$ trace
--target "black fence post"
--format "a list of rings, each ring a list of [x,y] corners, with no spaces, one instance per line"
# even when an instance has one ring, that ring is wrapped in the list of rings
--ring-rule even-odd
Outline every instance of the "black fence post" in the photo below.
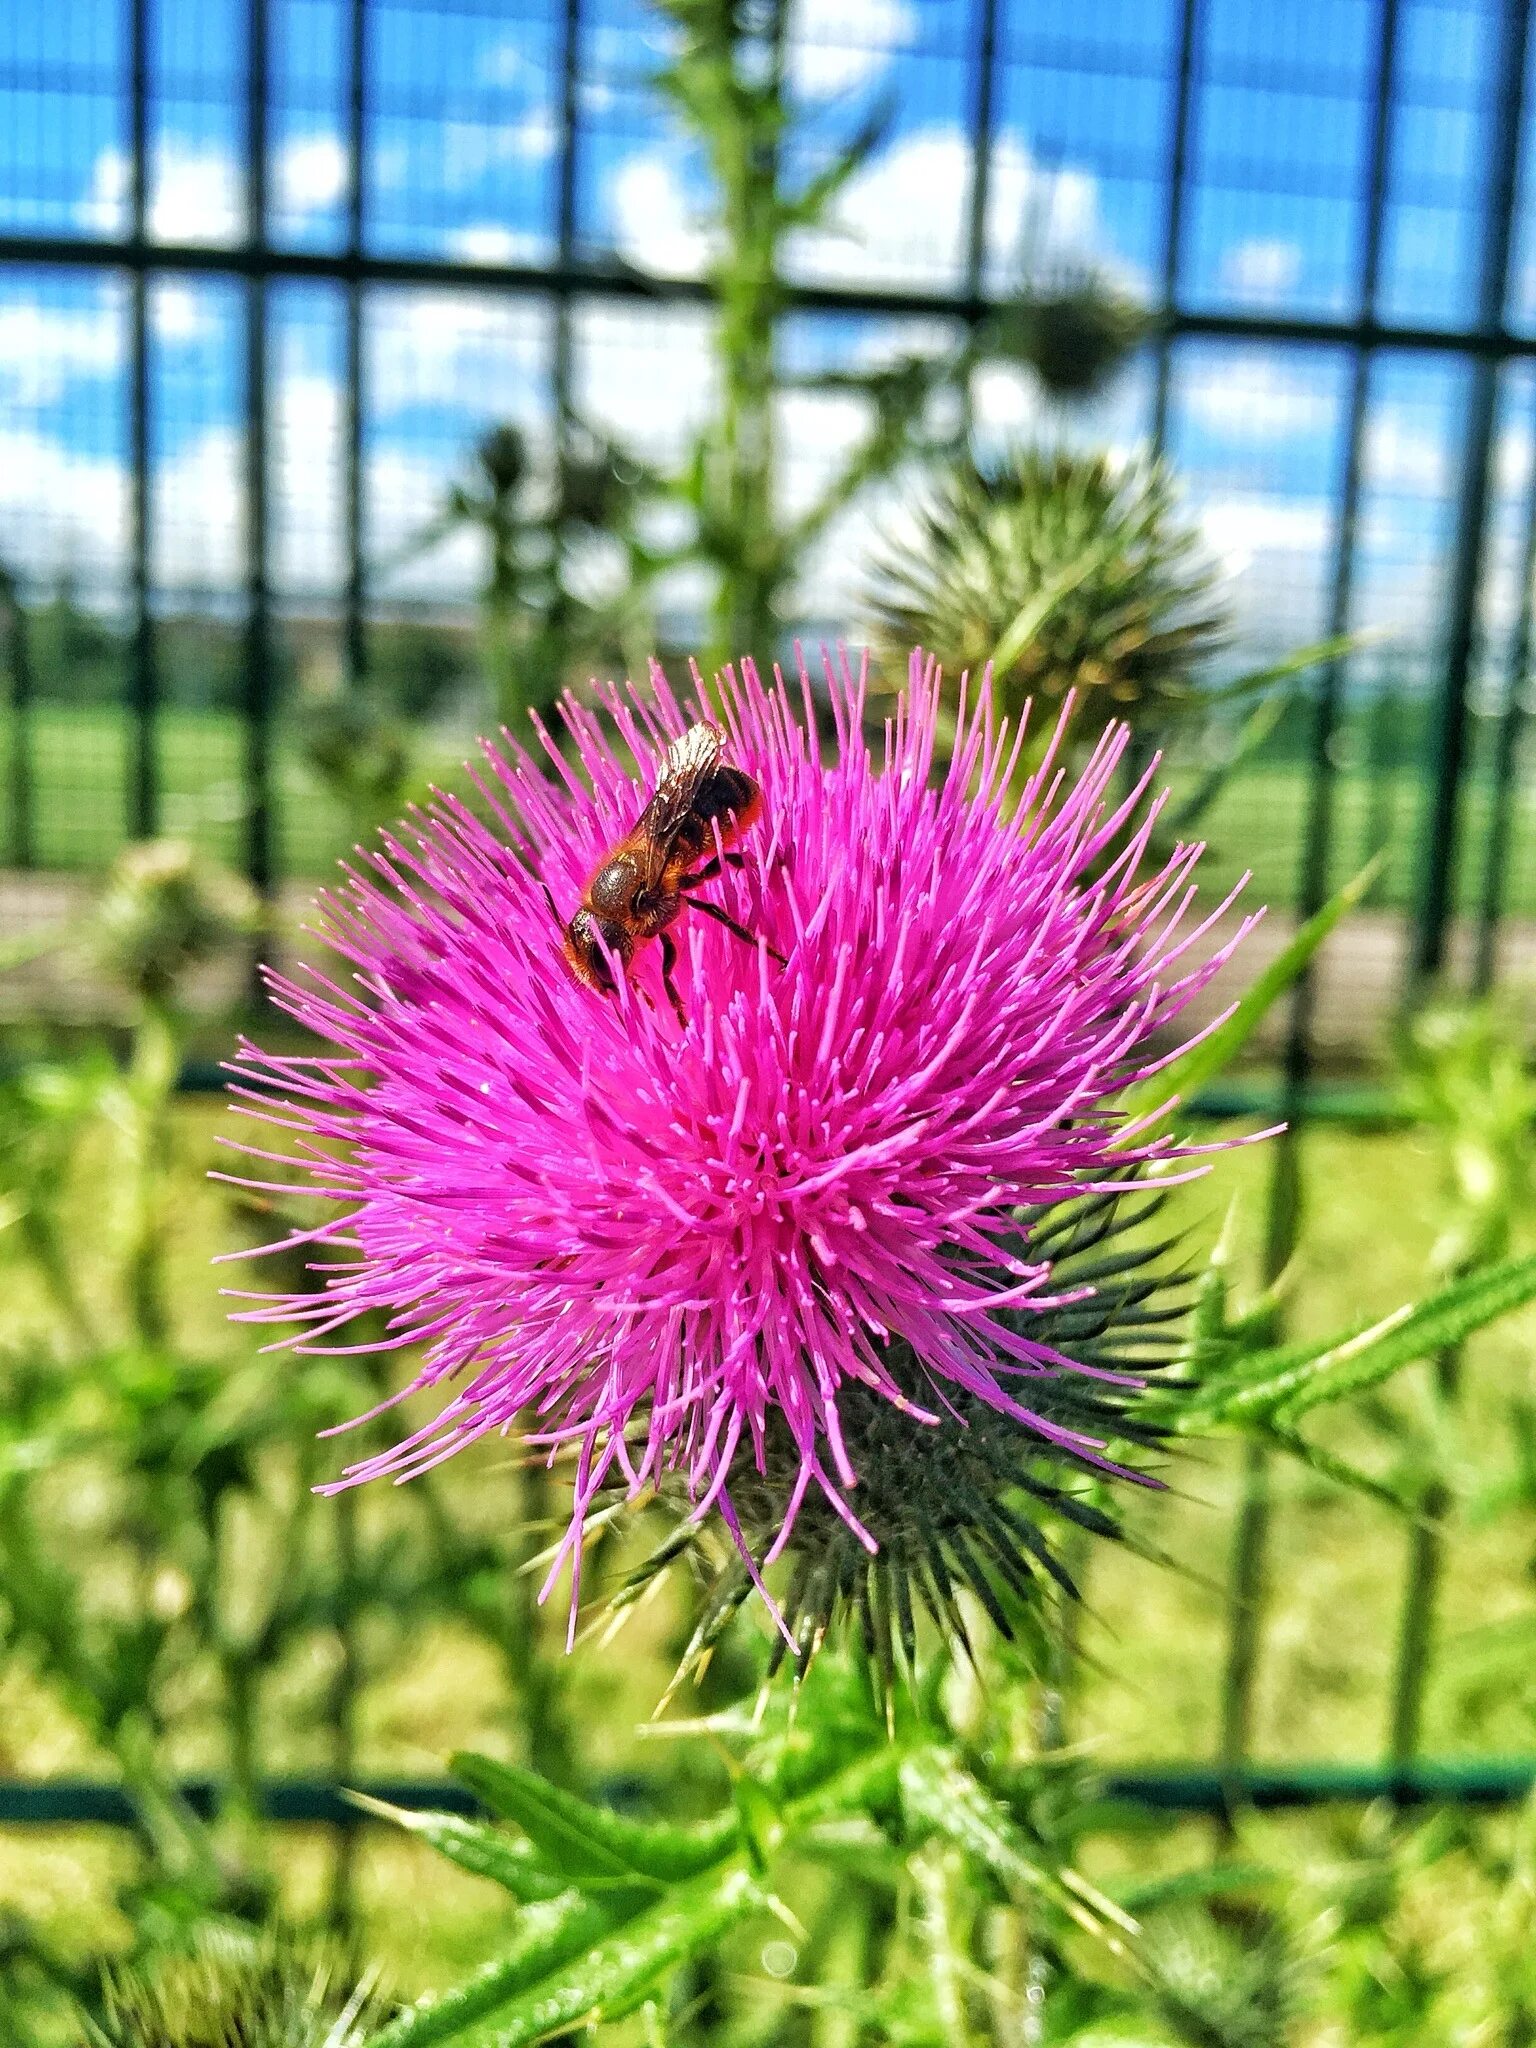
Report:
[[[346,282],[344,357],[345,393],[344,432],[344,667],[350,689],[362,687],[367,671],[367,586],[364,559],[365,435],[363,282],[360,269],[365,241],[367,60],[367,0],[350,0],[348,23],[348,161],[350,177],[346,247],[354,267]]]
[[[8,758],[8,832],[7,859],[12,867],[26,869],[35,865],[35,786],[32,724],[33,678],[28,618],[17,581],[11,573],[0,568],[0,599],[6,611],[5,632],[9,674],[10,744]]]
[[[1454,897],[1466,739],[1466,701],[1476,638],[1492,479],[1492,457],[1514,211],[1517,193],[1530,0],[1503,0],[1500,77],[1489,151],[1488,200],[1480,279],[1478,337],[1483,345],[1474,361],[1463,454],[1444,679],[1431,730],[1431,790],[1410,971],[1410,992],[1443,968]]]
[[[1518,794],[1517,773],[1521,736],[1527,720],[1533,624],[1533,581],[1536,577],[1536,390],[1533,386],[1532,420],[1533,450],[1525,504],[1517,616],[1506,664],[1506,690],[1495,741],[1493,798],[1485,842],[1471,987],[1477,995],[1486,993],[1494,977],[1499,926],[1504,907],[1514,808]]]
[[[1333,755],[1348,661],[1341,656],[1327,663],[1320,677],[1313,720],[1311,779],[1297,887],[1297,918],[1303,922],[1321,909],[1329,890],[1337,770]],[[1374,323],[1379,291],[1400,8],[1399,0],[1382,0],[1363,206],[1364,217],[1357,308],[1361,322]],[[1333,544],[1334,558],[1327,635],[1333,640],[1350,628],[1373,353],[1368,343],[1356,342],[1352,356],[1344,465]],[[1281,1144],[1288,1144],[1302,1109],[1311,1064],[1315,977],[1310,967],[1298,978],[1290,1005],[1285,1046],[1282,1109],[1288,1128]],[[1294,1217],[1284,1231],[1286,1242],[1272,1246],[1270,1264],[1277,1272],[1293,1250]]]
[[[966,301],[974,311],[985,302],[987,237],[996,110],[997,36],[999,0],[978,0],[975,23],[975,64],[973,80],[971,128],[972,154],[966,230],[964,289]]]
[[[579,70],[581,27],[581,0],[565,0],[560,58],[561,99],[556,204],[557,260],[562,271],[570,271],[576,259],[577,177],[579,142]],[[573,348],[573,309],[569,292],[561,292],[555,297],[551,386],[557,467],[563,472],[569,456],[572,416]]]
[[[158,830],[160,785],[157,730],[158,678],[150,593],[152,537],[152,470],[148,303],[150,283],[145,254],[148,237],[149,178],[149,91],[148,0],[130,0],[130,106],[129,241],[136,257],[129,280],[130,301],[131,625],[130,654],[130,702],[133,720],[126,824],[131,837],[149,837]]]
[[[267,196],[268,0],[249,0],[247,253],[251,263],[246,287],[245,356],[246,384],[245,489],[247,528],[245,667],[246,738],[246,866],[251,881],[263,896],[270,896],[276,880],[272,799],[272,659],[268,546],[267,347],[268,281],[266,272]]]
[[[1161,457],[1166,443],[1171,384],[1173,338],[1178,319],[1178,285],[1182,255],[1184,214],[1195,77],[1195,58],[1199,28],[1199,0],[1182,0],[1173,117],[1170,127],[1161,275],[1161,301],[1150,439],[1154,452]]]

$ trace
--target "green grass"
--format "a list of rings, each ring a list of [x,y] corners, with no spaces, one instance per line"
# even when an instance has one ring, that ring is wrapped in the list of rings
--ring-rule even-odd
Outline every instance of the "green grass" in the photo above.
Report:
[[[127,835],[130,726],[126,715],[109,707],[43,704],[30,713],[34,859],[43,868],[96,870],[106,866]],[[163,832],[191,839],[207,852],[235,864],[243,862],[245,847],[246,736],[241,719],[230,713],[166,710],[157,721],[157,768]],[[346,850],[350,835],[345,815],[330,794],[307,770],[280,723],[274,736],[273,789],[279,872],[300,877],[321,874]],[[12,726],[0,766],[0,850],[12,844],[11,766]],[[421,781],[452,773],[468,748],[427,746]]]
[[[39,867],[90,870],[106,865],[126,834],[130,728],[126,713],[106,706],[68,707],[45,702],[30,713],[35,859]],[[1309,771],[1298,762],[1261,760],[1243,767],[1200,823],[1212,849],[1204,871],[1212,888],[1229,884],[1245,867],[1254,870],[1253,898],[1282,907],[1294,901],[1309,799]],[[163,830],[190,837],[210,852],[238,864],[244,853],[244,733],[235,714],[167,709],[158,718],[158,758]],[[1332,863],[1334,886],[1363,864],[1375,844],[1386,843],[1390,861],[1375,901],[1394,908],[1412,904],[1417,888],[1426,788],[1418,771],[1402,768],[1379,780],[1357,765],[1345,765],[1337,777]],[[274,801],[279,872],[302,879],[324,873],[349,843],[348,824],[331,795],[309,775],[279,720],[274,739]],[[1518,799],[1507,871],[1511,913],[1536,915],[1536,790],[1527,783]],[[1487,776],[1474,772],[1468,779],[1463,816],[1458,901],[1467,910],[1476,908],[1490,808]],[[421,780],[455,778],[466,742],[424,741]],[[11,843],[10,750],[16,741],[13,722],[0,740],[0,858]],[[1180,790],[1192,781],[1187,770],[1172,778]]]
[[[1182,1451],[1169,1466],[1170,1492],[1134,1503],[1140,1532],[1171,1555],[1171,1567],[1101,1546],[1092,1561],[1084,1635],[1090,1665],[1072,1704],[1071,1736],[1106,1762],[1209,1758],[1214,1747],[1223,1628],[1222,1579],[1236,1477],[1234,1456],[1221,1444]],[[1258,1754],[1275,1760],[1379,1757],[1406,1534],[1388,1512],[1280,1464],[1271,1599],[1260,1682]],[[1442,1755],[1532,1748],[1536,1687],[1528,1670],[1493,1688],[1468,1683],[1465,1650],[1480,1629],[1528,1611],[1536,1516],[1521,1508],[1495,1517],[1479,1511],[1515,1465],[1511,1404],[1532,1391],[1530,1357],[1536,1315],[1522,1315],[1472,1346],[1454,1467],[1467,1502],[1449,1549],[1442,1652],[1430,1698],[1428,1747]],[[1319,1331],[1393,1306],[1421,1288],[1441,1202],[1434,1153],[1421,1137],[1318,1130],[1304,1141],[1310,1212],[1287,1295],[1294,1328]],[[507,1703],[498,1668],[480,1641],[439,1623],[414,1634],[377,1637],[363,1713],[363,1769],[430,1775],[456,1746],[507,1747]],[[360,1854],[365,1941],[396,1960],[402,1991],[448,1982],[486,1954],[507,1922],[501,1897],[383,1829],[367,1829]],[[134,1858],[128,1841],[105,1830],[59,1829],[0,1837],[0,1910],[23,1909],[77,1954],[122,1937],[107,1903]],[[624,1637],[621,1655],[579,1652],[569,1670],[589,1767],[602,1776],[656,1765],[639,1731],[669,1672],[662,1649],[677,1620],[662,1602]],[[193,1103],[180,1112],[181,1184],[171,1226],[172,1281],[186,1345],[231,1356],[241,1341],[223,1322],[206,1261],[228,1227],[202,1176],[219,1112]],[[102,1759],[26,1662],[0,1659],[0,1770],[40,1775],[102,1770]],[[271,1769],[324,1769],[324,1649],[273,1676],[264,1735]],[[1248,1267],[1260,1237],[1269,1154],[1260,1147],[1223,1158],[1211,1178],[1178,1198],[1195,1243],[1208,1242],[1228,1201],[1236,1199]],[[1337,1850],[1337,1824],[1319,1819],[1247,1824],[1242,1849],[1297,1872]],[[1388,1471],[1396,1454],[1388,1419],[1413,1412],[1425,1390],[1406,1382],[1377,1419],[1357,1414],[1336,1425],[1333,1440],[1363,1462]],[[329,1847],[322,1830],[283,1835],[281,1881],[291,1911],[312,1911],[323,1894]],[[504,1452],[480,1450],[457,1461],[450,1483],[475,1512],[498,1512]],[[1447,1881],[1416,1902],[1428,1942],[1454,1945],[1459,1916],[1477,1906]],[[192,1692],[175,1748],[184,1769],[206,1768],[213,1753],[209,1704]],[[114,1560],[92,1554],[90,1502],[60,1504],[80,1570],[108,1575]],[[1188,1852],[1188,1828],[1135,1850],[1109,1839],[1093,1852],[1095,1868]],[[40,1327],[24,1287],[10,1286],[3,1311],[10,1340],[23,1348]],[[388,1521],[398,1497],[381,1488],[367,1496],[366,1513]],[[271,1362],[274,1376],[313,1369],[283,1353]]]

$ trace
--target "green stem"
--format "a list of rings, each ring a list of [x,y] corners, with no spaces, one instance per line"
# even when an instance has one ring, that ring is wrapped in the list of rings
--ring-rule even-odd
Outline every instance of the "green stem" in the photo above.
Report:
[[[359,1706],[363,1680],[362,1658],[355,1604],[351,1594],[357,1578],[359,1552],[358,1535],[359,1500],[356,1490],[347,1490],[334,1500],[336,1556],[338,1663],[330,1700],[329,1718],[333,1736],[333,1769],[336,1782],[343,1786],[355,1783],[357,1775]],[[355,1928],[357,1829],[345,1823],[336,1834],[327,1916],[330,1926],[346,1938]]]
[[[1229,1789],[1229,1805],[1221,1826],[1223,1837],[1230,1837],[1232,1825],[1231,1799],[1235,1799],[1252,1740],[1255,1690],[1267,1592],[1271,1497],[1268,1453],[1260,1443],[1248,1442],[1243,1449],[1238,1508],[1230,1557],[1227,1593],[1227,1643],[1220,1704],[1218,1759],[1223,1780]],[[1300,1137],[1293,1119],[1277,1141],[1271,1171],[1263,1269],[1264,1284],[1271,1289],[1290,1263],[1299,1237],[1301,1206]],[[1255,1343],[1278,1340],[1279,1308],[1274,1308],[1269,1329],[1255,1335]]]
[[[148,1349],[162,1349],[169,1340],[171,1325],[166,1299],[164,1256],[167,1187],[171,1163],[170,1106],[181,1059],[180,1035],[169,1007],[146,999],[135,1029],[129,1074],[132,1121],[129,1140],[130,1211],[125,1274],[129,1314],[135,1337]]]
[[[553,1523],[552,1477],[544,1463],[535,1457],[521,1469],[518,1520],[522,1532],[510,1581],[508,1657],[517,1692],[525,1756],[530,1766],[558,1785],[570,1785],[574,1768],[571,1733],[564,1705],[563,1659],[560,1647],[553,1642],[550,1610],[539,1603],[540,1576],[533,1562],[546,1543]]]
[[[948,2048],[970,2048],[972,2037],[966,2009],[963,1962],[963,1941],[956,1924],[953,1895],[958,1874],[954,1855],[929,1846],[912,1859],[912,1869],[921,1905],[929,1974],[940,2031]]]
[[[1223,1780],[1234,1800],[1251,1744],[1254,1689],[1262,1630],[1271,1503],[1268,1454],[1258,1443],[1247,1443],[1243,1450],[1241,1490],[1229,1571],[1227,1600],[1228,1637],[1222,1689],[1218,1755]]]
[[[1428,1681],[1451,1495],[1443,1478],[1435,1474],[1423,1484],[1410,1537],[1399,1625],[1388,1737],[1388,1762],[1399,1769],[1412,1763],[1419,1751],[1425,1691]],[[1434,1370],[1439,1409],[1453,1408],[1460,1393],[1461,1353],[1454,1348],[1437,1357]]]

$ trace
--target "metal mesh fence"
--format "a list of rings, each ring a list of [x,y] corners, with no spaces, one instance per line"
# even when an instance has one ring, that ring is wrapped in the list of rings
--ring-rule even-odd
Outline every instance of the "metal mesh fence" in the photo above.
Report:
[[[126,835],[170,828],[242,862],[264,887],[323,868],[342,833],[295,750],[290,709],[309,690],[415,654],[450,670],[471,635],[483,561],[469,530],[417,547],[483,430],[509,419],[547,451],[566,407],[654,463],[675,463],[712,399],[701,160],[651,85],[670,45],[660,15],[623,0],[132,0],[128,6],[8,11],[0,30],[0,561],[20,597],[10,649],[0,840],[11,869],[96,868]],[[1490,969],[1499,915],[1529,907],[1531,822],[1520,776],[1536,464],[1531,180],[1521,148],[1530,38],[1515,0],[1319,0],[1272,11],[1216,0],[1088,8],[996,0],[854,0],[795,10],[788,47],[793,173],[821,168],[875,104],[893,110],[888,136],[841,197],[834,225],[795,240],[779,350],[797,381],[780,406],[781,509],[802,510],[868,416],[859,396],[816,379],[941,344],[1044,259],[1101,264],[1158,307],[1161,335],[1068,431],[1113,448],[1165,444],[1237,595],[1245,657],[1359,627],[1382,636],[1320,679],[1311,728],[1293,719],[1226,804],[1267,799],[1255,861],[1268,900],[1303,907],[1379,845],[1391,852],[1384,901],[1417,914],[1410,960],[1436,968],[1460,912],[1487,929],[1474,954]],[[801,577],[798,624],[811,636],[859,630],[859,568],[892,498],[879,487],[838,518]],[[972,392],[980,439],[1063,429],[1025,372],[989,365]],[[685,567],[659,593],[664,637],[680,646],[698,633],[703,583]],[[478,716],[468,662],[437,702],[447,755]]]

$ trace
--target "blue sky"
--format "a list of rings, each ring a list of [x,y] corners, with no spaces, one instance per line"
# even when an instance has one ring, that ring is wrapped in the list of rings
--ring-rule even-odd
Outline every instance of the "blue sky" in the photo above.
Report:
[[[1363,173],[1380,0],[1203,0],[1180,296],[1195,307],[1347,317],[1357,306]],[[557,16],[554,0],[372,0],[365,210],[375,251],[538,262],[553,250]],[[1099,261],[1151,292],[1160,267],[1177,0],[1004,0],[987,269],[997,289],[1016,274],[1021,240]],[[800,111],[794,161],[809,169],[880,100],[893,109],[885,148],[845,197],[839,234],[805,240],[793,260],[802,277],[942,287],[959,281],[968,195],[973,0],[818,0],[802,9],[790,68]],[[1254,635],[1321,630],[1350,364],[1341,349],[1196,342],[1179,351],[1170,431],[1194,507],[1234,571]],[[27,266],[0,275],[0,551],[42,575],[69,565],[94,585],[121,582],[125,534],[126,300],[112,277]],[[551,326],[547,306],[446,291],[373,293],[368,304],[369,553],[390,565],[489,418],[546,419]],[[1403,1],[1380,312],[1403,323],[1454,328],[1474,313],[1499,0]],[[0,0],[0,222],[7,231],[112,235],[125,221],[126,54],[121,0]],[[153,292],[157,580],[168,593],[236,583],[242,533],[240,293],[233,281],[162,279]],[[663,274],[695,271],[706,257],[703,170],[646,84],[666,37],[641,0],[587,0],[581,71],[580,241]],[[1468,380],[1455,356],[1384,356],[1374,372],[1358,612],[1423,645],[1445,560]],[[245,50],[233,0],[154,0],[151,232],[163,241],[228,245],[244,235]],[[273,296],[274,550],[280,584],[320,603],[340,590],[340,297],[325,284],[289,284]],[[271,228],[281,246],[340,247],[348,201],[346,11],[340,0],[272,0]],[[708,395],[707,331],[698,312],[590,304],[577,317],[577,382],[583,406],[654,454],[676,450]],[[860,428],[852,401],[812,389],[786,402],[786,497],[802,502]],[[786,340],[808,363],[872,357],[923,338],[921,326],[810,320]],[[1511,505],[1533,462],[1529,378],[1506,379],[1498,474]],[[1129,449],[1146,429],[1150,381],[1142,364],[1076,430]],[[1040,399],[1013,373],[988,372],[978,396],[983,425],[996,436],[1039,428]],[[380,568],[383,589],[444,597],[473,587],[472,546],[408,569]],[[835,534],[805,602],[818,617],[835,610],[876,504]],[[1511,318],[1536,322],[1536,211],[1523,192]],[[1513,601],[1504,542],[1491,595],[1501,615]]]

